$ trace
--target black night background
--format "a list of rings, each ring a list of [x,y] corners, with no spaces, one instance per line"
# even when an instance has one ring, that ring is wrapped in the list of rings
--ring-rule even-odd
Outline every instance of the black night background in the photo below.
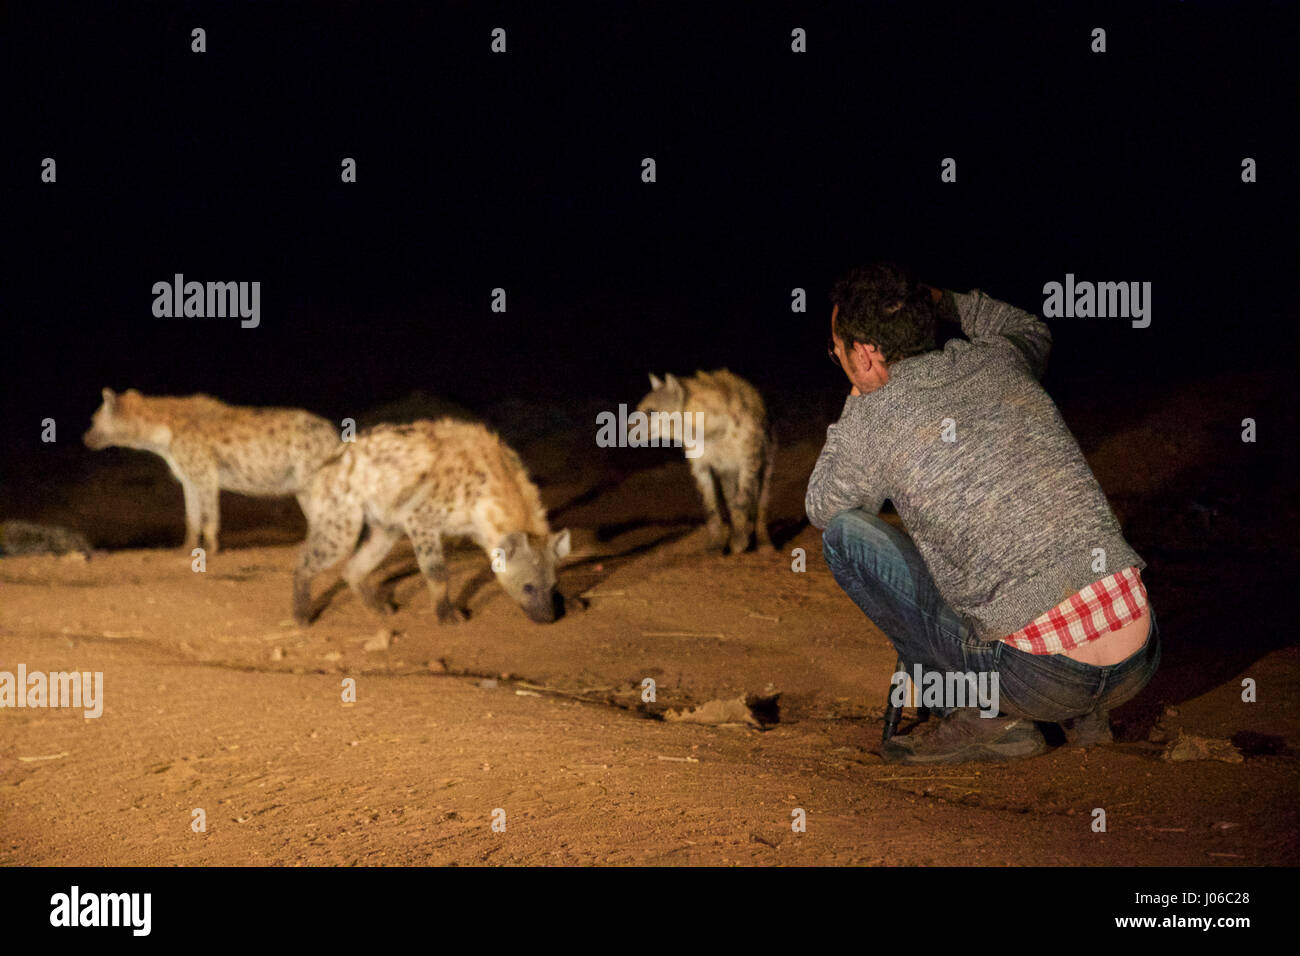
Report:
[[[387,813],[384,792],[357,794],[270,731],[228,730],[265,700],[222,667],[200,672],[237,705],[219,720],[196,716],[185,749],[287,760],[285,806],[314,806],[330,843],[297,854],[272,840],[279,816],[198,845],[102,825],[98,837],[40,826],[44,814],[73,814],[25,795],[0,825],[0,863],[668,863],[1294,865],[1300,858],[1294,785],[1297,715],[1295,626],[1297,266],[1295,3],[618,5],[247,3],[11,4],[4,12],[0,422],[0,517],[77,528],[98,550],[85,566],[21,557],[0,561],[0,651],[33,659],[41,635],[62,635],[88,654],[127,654],[103,635],[124,634],[168,648],[138,685],[180,687],[183,655],[304,682],[328,681],[319,715],[262,717],[300,740],[369,739],[336,723],[337,673],[361,673],[378,655],[346,645],[379,626],[345,596],[312,631],[288,631],[289,575],[305,525],[293,502],[224,499],[223,547],[207,577],[189,574],[180,491],[160,459],[132,450],[89,451],[80,441],[105,388],[308,409],[336,422],[450,410],[484,419],[520,451],[558,528],[574,528],[575,558],[559,579],[570,600],[605,592],[541,634],[490,588],[474,591],[470,621],[439,630],[411,563],[402,579],[389,668],[433,685],[385,726],[425,743],[420,707],[450,726],[488,709],[479,686],[428,676],[524,680],[582,697],[588,683],[636,710],[637,677],[658,673],[670,708],[778,688],[782,723],[804,754],[845,754],[844,774],[871,777],[892,651],[829,579],[802,505],[809,472],[848,387],[826,354],[830,283],[853,265],[892,257],[936,287],[987,294],[1042,316],[1046,282],[1150,282],[1150,327],[1119,318],[1047,318],[1054,342],[1044,381],[1141,556],[1165,634],[1165,660],[1149,688],[1116,715],[1116,744],[1084,767],[1111,805],[1133,808],[1106,845],[1083,832],[1093,796],[1062,752],[943,803],[918,784],[890,785],[923,797],[908,850],[855,843],[874,801],[835,803],[836,843],[793,842],[783,802],[769,843],[761,823],[708,817],[718,793],[757,814],[763,796],[744,773],[708,778],[715,738],[698,737],[702,776],[673,793],[698,817],[659,817],[632,779],[602,778],[621,803],[586,808],[625,822],[601,834],[572,825],[558,849],[543,832],[497,854],[478,818],[506,798],[487,788],[394,797],[392,831],[349,828],[362,803]],[[639,401],[650,374],[725,367],[755,383],[780,437],[772,526],[779,554],[714,565],[680,551],[704,517],[679,451],[597,448],[594,413]],[[242,329],[237,318],[155,318],[153,283],[260,281],[261,325]],[[576,707],[546,767],[491,754],[409,753],[436,776],[479,781],[479,765],[531,778],[558,802],[548,774],[601,711]],[[1188,734],[1229,741],[1248,763],[1169,764],[1159,757],[1176,720]],[[676,740],[641,740],[641,723],[605,713],[623,738],[586,762],[609,767],[642,750],[657,773]],[[102,780],[132,780],[133,768],[180,759],[112,735],[104,720]],[[163,775],[136,789],[149,821],[200,799]],[[951,843],[949,813],[1024,800],[1045,815],[965,817],[973,845]],[[371,783],[401,779],[403,757],[346,770]],[[78,750],[15,723],[27,751]],[[1262,703],[1239,710],[1242,675],[1259,679]],[[788,574],[795,548],[809,552],[809,574]],[[528,697],[491,704],[502,724]],[[457,560],[457,579],[485,563],[477,552]],[[250,792],[227,780],[235,819]],[[491,52],[492,28],[507,30],[507,53]],[[791,52],[793,28],[806,30],[807,53]],[[193,28],[206,30],[206,53],[191,52]],[[1106,52],[1089,49],[1095,27],[1106,28]],[[41,182],[45,158],[57,161],[57,182]],[[943,159],[956,159],[956,182],[941,181]],[[553,806],[528,810],[539,829]]]

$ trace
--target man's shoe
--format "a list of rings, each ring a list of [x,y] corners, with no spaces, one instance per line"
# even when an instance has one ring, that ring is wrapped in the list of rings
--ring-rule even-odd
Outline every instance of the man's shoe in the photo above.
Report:
[[[1109,720],[1109,711],[1097,710],[1089,714],[1071,719],[1061,725],[1068,744],[1075,747],[1088,747],[1103,743],[1111,743],[1114,739]]]
[[[1047,750],[1046,740],[1033,721],[1024,718],[981,717],[977,708],[961,708],[940,719],[932,719],[920,725],[906,735],[892,737],[883,743],[882,754],[886,762],[906,764],[953,764],[978,761],[1006,761],[1035,756]]]

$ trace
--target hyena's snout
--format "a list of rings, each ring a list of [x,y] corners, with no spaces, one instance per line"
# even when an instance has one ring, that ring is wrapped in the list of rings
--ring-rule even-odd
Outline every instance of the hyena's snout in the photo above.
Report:
[[[498,550],[494,554],[494,569],[503,588],[531,620],[538,623],[551,623],[564,615],[564,601],[556,586],[555,564],[569,553],[570,533],[566,530],[543,538],[539,536],[532,541],[520,531],[503,537]]]
[[[106,441],[103,435],[94,428],[91,428],[83,434],[82,439],[85,446],[93,450],[98,450],[106,446]]]
[[[525,600],[521,602],[521,607],[530,619],[538,623],[552,623],[562,617],[564,613],[564,599],[558,590],[552,588],[543,592],[539,590],[533,595],[526,595]]]

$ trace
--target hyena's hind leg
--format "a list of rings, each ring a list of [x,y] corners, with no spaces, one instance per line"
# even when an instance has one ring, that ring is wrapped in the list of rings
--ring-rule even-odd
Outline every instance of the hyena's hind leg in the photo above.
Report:
[[[369,536],[348,561],[342,573],[342,578],[353,590],[367,607],[380,614],[391,614],[395,609],[395,604],[381,595],[380,590],[367,582],[367,577],[386,557],[400,536],[401,531],[368,523]]]
[[[361,507],[351,510],[340,510],[321,515],[308,514],[309,530],[294,573],[293,617],[301,625],[308,625],[312,619],[311,583],[317,573],[335,564],[354,549],[364,523],[364,517]]]
[[[717,480],[711,467],[698,457],[690,460],[690,470],[703,499],[707,515],[707,522],[706,526],[711,547],[720,549],[724,543],[724,531],[718,503]]]
[[[440,528],[438,522],[428,515],[416,511],[406,522],[405,530],[412,543],[418,564],[429,588],[439,623],[454,623],[465,620],[467,615],[460,609],[453,606],[448,596],[449,573],[445,565]]]
[[[756,521],[756,535],[759,548],[766,550],[775,550],[771,540],[768,525],[769,502],[777,448],[775,436],[770,434],[765,444],[762,468],[761,486],[758,497]]]

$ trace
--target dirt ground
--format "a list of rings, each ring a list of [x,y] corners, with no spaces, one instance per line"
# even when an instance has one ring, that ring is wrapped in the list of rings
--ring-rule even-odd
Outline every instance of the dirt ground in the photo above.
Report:
[[[64,449],[61,470],[12,487],[5,515],[71,525],[105,549],[88,561],[48,556],[0,559],[0,669],[103,671],[104,716],[87,721],[78,710],[0,709],[0,863],[11,865],[459,864],[1272,865],[1300,863],[1299,654],[1284,600],[1294,588],[1294,460],[1275,436],[1296,433],[1281,411],[1285,382],[1255,380],[1207,412],[1203,390],[1137,397],[1117,420],[1085,402],[1064,410],[1137,549],[1151,564],[1144,576],[1161,617],[1165,662],[1151,687],[1115,715],[1116,743],[1081,749],[1063,746],[1023,763],[918,769],[885,764],[878,754],[881,716],[894,656],[888,642],[839,591],[821,559],[819,535],[802,520],[802,494],[826,421],[785,429],[774,502],[778,553],[723,557],[702,551],[701,516],[685,466],[673,453],[633,450],[593,457],[589,430],[547,422],[512,438],[541,483],[555,526],[572,528],[576,550],[559,578],[571,611],[553,626],[531,624],[488,577],[481,552],[456,551],[452,583],[471,613],[468,622],[439,627],[408,547],[394,553],[381,571],[395,582],[399,613],[380,620],[342,588],[310,629],[289,620],[290,579],[303,524],[295,504],[223,496],[223,548],[199,574],[181,549],[181,493],[159,460],[137,452]],[[764,725],[706,725],[664,719],[665,713],[743,696],[756,703]],[[1225,741],[1238,760],[1166,761],[1165,742],[1179,732]],[[1271,445],[1240,442],[1243,415],[1270,421]],[[792,571],[793,549],[806,550],[807,572]],[[1258,687],[1256,703],[1240,699],[1246,676]],[[656,681],[656,701],[641,701],[643,679]],[[1106,810],[1106,832],[1093,832],[1094,808]],[[342,701],[344,679],[355,679],[355,704]],[[205,811],[206,833],[191,829],[194,809]],[[806,812],[806,831],[791,829],[797,810]]]

